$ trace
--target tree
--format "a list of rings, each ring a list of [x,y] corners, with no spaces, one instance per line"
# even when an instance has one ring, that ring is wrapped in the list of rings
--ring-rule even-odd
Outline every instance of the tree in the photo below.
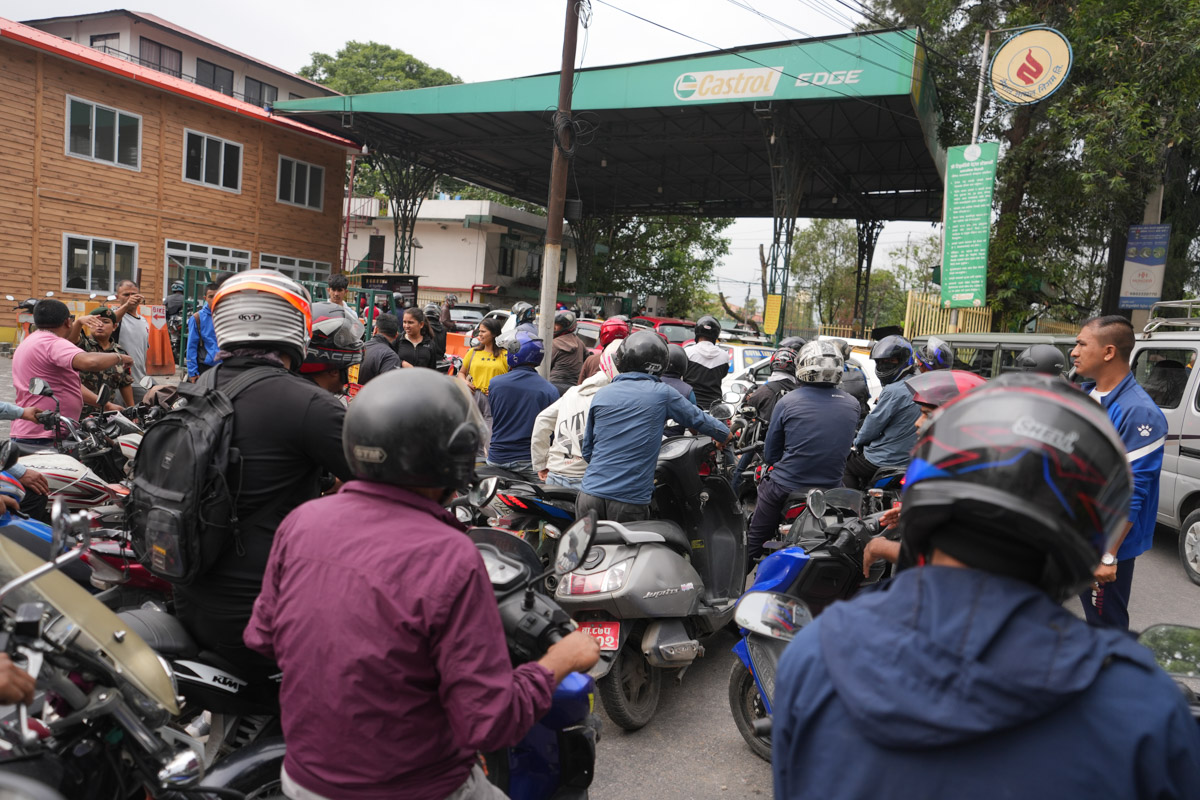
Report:
[[[795,234],[790,267],[793,278],[793,289],[808,291],[819,322],[823,325],[849,325],[854,312],[855,278],[857,251],[857,237],[853,223],[842,220],[816,219]]]
[[[1002,324],[1018,325],[1032,301],[1049,306],[1055,316],[1070,319],[1115,307],[1127,226],[1141,221],[1147,196],[1162,180],[1167,184],[1162,220],[1174,224],[1163,297],[1176,297],[1195,272],[1198,263],[1189,245],[1200,231],[1200,153],[1195,146],[1200,124],[1200,62],[1193,56],[1200,29],[1200,5],[1192,0],[1082,0],[1073,3],[1017,0],[873,0],[870,17],[872,28],[891,24],[922,28],[944,111],[939,137],[944,146],[969,142],[983,30],[1042,24],[1058,28],[1074,46],[1074,70],[1063,88],[1043,102],[1011,109],[988,100],[980,139],[1003,142],[995,200],[998,214],[989,255],[989,301]]]
[[[603,220],[596,242],[602,246],[594,260],[593,271],[589,285],[597,293],[627,291],[639,296],[656,295],[665,300],[668,315],[685,316],[696,305],[704,302],[708,285],[718,260],[729,253],[729,240],[720,233],[732,223],[731,219],[710,219],[676,216],[611,217]]]
[[[350,41],[333,56],[318,52],[310,53],[311,62],[300,69],[298,74],[344,94],[354,94],[406,90],[461,83],[459,78],[444,70],[433,67],[403,51],[381,43]]]

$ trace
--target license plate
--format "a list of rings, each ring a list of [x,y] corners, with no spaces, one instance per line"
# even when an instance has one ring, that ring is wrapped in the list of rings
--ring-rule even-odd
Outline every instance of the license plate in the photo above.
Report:
[[[595,638],[599,643],[602,651],[615,651],[619,649],[619,642],[620,622],[586,622],[579,625],[579,629]]]

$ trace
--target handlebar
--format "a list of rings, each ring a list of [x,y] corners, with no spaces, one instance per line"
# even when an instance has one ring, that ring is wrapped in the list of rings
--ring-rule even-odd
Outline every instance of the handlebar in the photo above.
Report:
[[[759,450],[763,448],[763,443],[754,443],[756,444],[741,448],[735,448],[733,452],[736,455],[741,455]]]

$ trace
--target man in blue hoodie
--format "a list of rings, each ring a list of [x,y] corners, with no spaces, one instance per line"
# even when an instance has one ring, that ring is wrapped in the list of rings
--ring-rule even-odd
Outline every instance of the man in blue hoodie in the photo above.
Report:
[[[492,433],[487,456],[489,465],[533,476],[531,443],[535,421],[540,412],[559,399],[558,390],[535,371],[544,358],[545,348],[541,339],[524,331],[518,331],[497,339],[497,344],[506,350],[509,372],[491,378],[488,393],[492,415]]]
[[[189,381],[193,382],[217,362],[218,347],[212,318],[211,303],[219,287],[217,283],[209,283],[206,288],[205,300],[203,306],[188,318],[187,328],[186,363]]]
[[[669,357],[668,345],[656,332],[637,331],[624,340],[618,351],[616,365],[620,372],[609,385],[600,389],[594,397],[586,423],[581,453],[588,465],[576,504],[576,514],[580,518],[590,510],[595,510],[599,519],[621,522],[642,520],[648,517],[654,486],[654,472],[667,418],[714,438],[720,448],[733,437],[727,426],[701,410],[657,377],[666,369]]]
[[[1062,602],[1091,581],[1096,566],[1125,528],[1133,482],[1123,446],[1101,408],[1065,382],[1039,374],[1005,374],[951,404],[922,432],[909,468],[900,520],[904,562],[913,566],[847,602],[835,603],[796,636],[782,657],[775,684],[773,763],[776,798],[898,798],[997,800],[1001,798],[1200,798],[1200,733],[1178,688],[1156,665],[1150,652],[1120,631],[1087,625],[1062,607]],[[844,758],[829,758],[832,746]]]

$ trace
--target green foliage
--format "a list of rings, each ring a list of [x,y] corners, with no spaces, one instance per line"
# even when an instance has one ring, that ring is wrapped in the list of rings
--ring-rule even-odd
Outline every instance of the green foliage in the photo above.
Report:
[[[665,299],[668,315],[685,316],[697,305],[705,302],[708,295],[706,287],[719,260],[729,253],[729,240],[720,234],[732,223],[732,219],[705,219],[677,216],[612,218],[602,221],[597,243],[603,246],[597,254],[589,286],[596,293],[627,291],[642,297],[653,294]]]
[[[791,267],[793,283],[789,308],[804,304],[803,295],[807,294],[812,311],[821,325],[852,325],[857,267],[857,236],[854,223],[846,220],[817,219],[795,234]],[[902,274],[877,266],[873,269],[868,290],[867,327],[903,324],[908,290],[915,281],[910,277],[919,273],[922,267],[915,264]],[[920,242],[911,248],[927,263],[934,243]]]
[[[414,89],[461,83],[459,78],[443,70],[435,68],[401,50],[380,43],[350,41],[333,56],[317,52],[311,53],[311,63],[301,68],[298,74],[343,94],[360,94]]]

